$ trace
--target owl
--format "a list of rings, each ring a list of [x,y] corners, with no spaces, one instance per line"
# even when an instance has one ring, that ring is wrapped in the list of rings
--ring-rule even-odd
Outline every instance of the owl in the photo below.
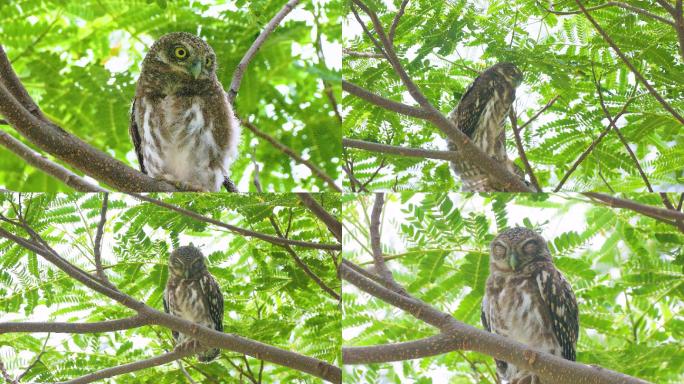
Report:
[[[214,278],[207,270],[201,250],[192,245],[180,247],[172,252],[169,258],[168,265],[169,277],[164,291],[163,302],[165,312],[213,329],[223,332],[224,299],[218,284]],[[202,362],[209,362],[215,359],[220,353],[220,349],[210,349],[198,354],[198,360]],[[183,334],[173,331],[172,333],[178,347],[190,344],[195,345],[196,341]]]
[[[448,116],[464,134],[468,136],[475,145],[498,162],[504,164],[509,171],[517,175],[524,181],[524,174],[507,156],[505,145],[505,122],[512,104],[515,99],[515,90],[521,84],[523,77],[521,72],[513,63],[499,63],[482,72],[467,89],[461,98],[456,108]],[[505,191],[505,187],[493,180],[469,159],[465,159],[452,162],[452,168],[462,182],[462,192],[482,192]],[[448,144],[450,150],[458,152],[456,145],[450,140]]]
[[[545,240],[538,234],[530,229],[518,227],[506,230],[497,236],[490,244],[490,272],[486,284],[486,291],[482,304],[481,321],[486,330],[509,338],[545,352],[574,361],[576,356],[576,345],[579,329],[578,306],[570,284],[555,267]],[[542,384],[538,377],[503,361],[496,361],[498,378],[512,384]]]
[[[182,189],[198,191],[219,191],[222,185],[231,192],[236,190],[228,176],[228,169],[236,155],[239,136],[239,125],[216,74],[216,57],[211,47],[201,39],[189,33],[177,32],[164,35],[153,44],[143,61],[132,107],[129,131],[134,145],[141,171],[151,177],[169,182]]]

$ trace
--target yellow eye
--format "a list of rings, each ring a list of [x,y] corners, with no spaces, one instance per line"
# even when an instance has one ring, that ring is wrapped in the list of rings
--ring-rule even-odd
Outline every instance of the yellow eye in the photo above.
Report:
[[[186,57],[188,53],[186,49],[182,47],[177,47],[174,49],[174,53],[177,58],[182,59]]]
[[[211,66],[212,62],[212,59],[209,57],[207,57],[205,62],[205,66],[207,67]]]

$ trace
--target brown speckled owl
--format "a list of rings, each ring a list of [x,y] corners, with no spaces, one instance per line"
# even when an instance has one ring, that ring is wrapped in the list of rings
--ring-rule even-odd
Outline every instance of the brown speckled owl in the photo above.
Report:
[[[164,35],[152,45],[143,62],[132,108],[129,132],[134,144],[141,171],[152,177],[170,182],[180,188],[199,191],[220,191],[222,184],[230,191],[236,190],[229,178],[228,171],[231,162],[236,156],[239,134],[239,125],[216,74],[216,57],[211,47],[201,39],[189,33],[178,32]]]
[[[168,265],[169,275],[163,297],[164,311],[168,313],[221,332],[223,331],[224,300],[218,284],[214,278],[208,271],[204,262],[204,257],[199,249],[192,245],[179,247],[170,254]],[[215,359],[220,353],[219,349],[214,348],[201,352],[198,356],[198,360],[202,362],[209,362]],[[184,334],[173,331],[172,334],[177,343],[177,347],[183,347],[197,342]]]
[[[493,240],[490,247],[490,274],[486,283],[486,291],[482,305],[481,320],[485,330],[504,336],[548,353],[574,361],[576,356],[576,346],[579,328],[578,307],[571,286],[560,272],[555,267],[545,240],[537,233],[527,228],[518,227],[505,230]],[[503,361],[496,361],[498,378],[512,384],[542,384],[538,377]]]
[[[471,139],[474,144],[494,159],[505,165],[508,170],[524,179],[523,173],[507,156],[505,144],[505,122],[512,104],[515,99],[516,88],[521,84],[523,77],[521,71],[513,64],[504,62],[495,65],[482,72],[467,89],[455,109],[450,113],[449,118],[456,124],[459,129]],[[481,192],[506,191],[506,187],[493,180],[470,159],[465,159],[461,161],[452,162],[452,168],[462,182],[462,192]],[[456,145],[449,140],[449,149],[458,152]]]

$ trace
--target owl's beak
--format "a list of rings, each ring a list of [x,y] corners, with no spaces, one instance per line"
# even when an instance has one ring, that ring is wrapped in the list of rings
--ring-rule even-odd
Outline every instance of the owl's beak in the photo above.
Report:
[[[514,271],[515,271],[519,263],[517,254],[514,252],[512,252],[510,257],[509,260],[509,264]]]
[[[198,78],[202,70],[202,61],[200,60],[195,60],[192,64],[190,68],[190,72],[195,80]]]

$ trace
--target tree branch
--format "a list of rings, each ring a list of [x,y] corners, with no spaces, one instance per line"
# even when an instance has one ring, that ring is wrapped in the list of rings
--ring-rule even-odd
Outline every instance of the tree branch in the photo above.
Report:
[[[678,210],[665,209],[643,204],[630,200],[615,197],[601,193],[591,192],[585,192],[584,195],[592,199],[593,202],[597,200],[603,204],[615,208],[622,208],[629,209],[634,211],[651,217],[673,220],[684,220],[684,213],[677,211]]]
[[[289,0],[284,6],[267,24],[240,61],[233,74],[231,84],[227,96],[229,103],[233,104],[240,87],[246,68],[269,36],[286,16],[292,11],[299,2],[299,0]]]
[[[554,97],[548,102],[523,124],[519,127],[519,131],[521,132],[530,124],[534,121],[544,112],[554,104],[560,97],[560,95],[557,95]]]
[[[622,2],[611,1],[597,6],[586,8],[587,11],[592,11],[614,6],[633,11],[634,12],[654,19],[660,21],[669,25],[674,26],[674,22],[658,15],[641,8]],[[557,11],[547,8],[543,8],[548,12],[558,15],[571,15],[580,14],[584,13],[580,10],[574,11]]]
[[[5,147],[23,159],[29,164],[41,170],[50,176],[61,181],[68,186],[79,192],[103,192],[107,190],[87,181],[63,166],[51,161],[10,135],[9,133],[0,130],[0,143]]]
[[[520,135],[521,130],[517,126],[517,118],[514,110],[511,108],[509,112],[509,117],[516,145],[520,158],[523,163],[526,172],[529,178],[531,183],[537,192],[542,192],[542,190],[538,183],[531,166],[528,161]]]
[[[388,99],[372,93],[352,83],[342,79],[342,86],[343,90],[359,98],[367,101],[382,108],[408,116],[423,119],[428,119],[430,115],[428,112],[423,109],[411,106]]]
[[[446,313],[435,309],[423,301],[398,294],[362,276],[349,267],[345,259],[340,268],[342,277],[361,290],[409,313],[415,317],[440,329],[443,334],[430,338],[425,342],[415,341],[410,344],[402,343],[398,347],[388,346],[366,347],[350,349],[343,347],[343,360],[345,364],[365,364],[368,357],[373,362],[395,361],[399,352],[405,351],[410,347],[421,347],[418,351],[412,352],[405,358],[414,358],[434,355],[438,352],[447,352],[447,350],[472,350],[492,356],[496,359],[506,361],[524,370],[533,372],[543,380],[557,384],[647,384],[646,382],[617,372],[573,362],[553,355],[536,350],[528,346],[490,332],[484,331],[458,321]],[[362,356],[354,355],[361,351]],[[379,355],[380,351],[387,355]]]
[[[141,315],[136,315],[128,318],[113,320],[108,320],[99,322],[85,323],[51,322],[8,322],[0,323],[0,334],[7,333],[40,333],[44,332],[78,334],[91,333],[110,332],[131,329],[152,324],[151,320]]]
[[[341,382],[341,370],[337,367],[320,360],[285,350],[232,334],[226,334],[175,316],[161,312],[148,306],[142,302],[117,290],[102,285],[88,276],[79,273],[78,269],[60,257],[34,245],[29,241],[0,228],[0,236],[9,239],[41,256],[59,268],[68,275],[90,288],[136,311],[152,323],[183,333],[200,342],[202,346],[226,349],[241,353],[288,367],[319,377],[331,382]]]
[[[200,349],[188,349],[184,350],[175,350],[155,357],[101,370],[87,375],[60,383],[61,384],[85,384],[128,373],[169,363],[185,357],[190,356],[198,352]]]
[[[326,244],[286,239],[242,228],[213,219],[183,208],[143,195],[132,193],[128,194],[138,199],[184,215],[199,221],[206,222],[239,234],[245,236],[257,238],[264,241],[281,246],[286,245],[298,246],[308,248],[327,250],[341,250],[341,244]]]
[[[176,191],[175,187],[165,182],[156,180],[132,168],[84,142],[47,119],[38,108],[14,74],[2,46],[0,46],[0,101],[0,112],[15,130],[35,145],[41,149],[90,176],[120,190],[131,191]]]
[[[102,240],[103,235],[104,231],[104,227],[106,222],[106,214],[108,206],[108,193],[104,193],[102,203],[100,215],[100,220],[97,228],[96,235],[94,243],[94,257],[96,270],[96,274],[101,281],[107,285],[111,285],[111,283],[107,277],[103,269],[101,260]]]
[[[614,42],[589,13],[580,0],[574,0],[578,5],[588,20],[590,21],[597,31],[621,59],[634,75],[648,90],[655,99],[674,117],[681,123],[684,124],[684,118],[676,111],[673,108],[670,104],[666,102],[647,80],[643,76],[617,46]]]
[[[361,149],[370,151],[396,155],[407,157],[412,157],[443,160],[450,161],[455,161],[458,157],[457,152],[451,151],[445,151],[433,150],[395,146],[347,138],[342,138],[342,145],[347,148]]]
[[[413,98],[428,114],[427,120],[431,122],[445,134],[454,143],[465,158],[471,159],[479,168],[503,185],[502,189],[508,191],[514,191],[533,192],[518,176],[514,175],[497,162],[488,156],[469,139],[452,121],[448,119],[433,106],[429,102],[409,76],[401,64],[392,45],[387,36],[377,15],[359,0],[351,0],[369,16],[384,48],[388,60],[406,88]]]
[[[373,253],[374,264],[376,273],[382,280],[385,286],[393,291],[403,295],[407,294],[406,290],[395,281],[392,273],[387,267],[383,256],[380,230],[382,213],[384,202],[384,195],[381,193],[376,193],[373,207],[371,212],[370,231],[371,249]]]
[[[245,119],[241,119],[242,124],[257,136],[269,142],[273,146],[293,159],[309,168],[313,174],[325,182],[334,190],[341,193],[340,187],[336,185],[334,180],[322,170],[312,163],[304,158],[289,147],[283,144],[273,137],[260,130],[253,124]]]
[[[345,48],[342,49],[343,54],[354,57],[361,58],[376,58],[381,59],[385,56],[379,53],[365,52],[361,52],[355,51]]]
[[[625,114],[629,105],[634,99],[634,97],[627,100],[620,112],[617,113],[613,119],[614,120],[609,119],[609,126],[603,130],[597,138],[593,140],[589,147],[580,155],[561,179],[559,183],[554,190],[554,192],[558,192],[569,178],[572,174],[582,162],[610,131],[613,124],[624,114]]]
[[[299,199],[303,204],[307,208],[325,224],[328,229],[339,242],[342,243],[342,227],[341,222],[323,208],[310,193],[298,193],[297,195]]]
[[[299,268],[317,284],[322,290],[328,294],[334,299],[339,302],[341,298],[340,294],[331,288],[323,282],[321,278],[317,276],[289,245],[285,244],[283,246],[285,249],[291,256]],[[269,216],[269,220],[274,229],[279,237],[285,239],[285,237],[282,232],[279,226],[273,217],[273,215]]]
[[[389,40],[393,45],[395,36],[397,26],[398,26],[399,22],[405,11],[405,9],[409,1],[410,0],[403,0],[399,8],[399,9],[394,18],[389,31]]]

